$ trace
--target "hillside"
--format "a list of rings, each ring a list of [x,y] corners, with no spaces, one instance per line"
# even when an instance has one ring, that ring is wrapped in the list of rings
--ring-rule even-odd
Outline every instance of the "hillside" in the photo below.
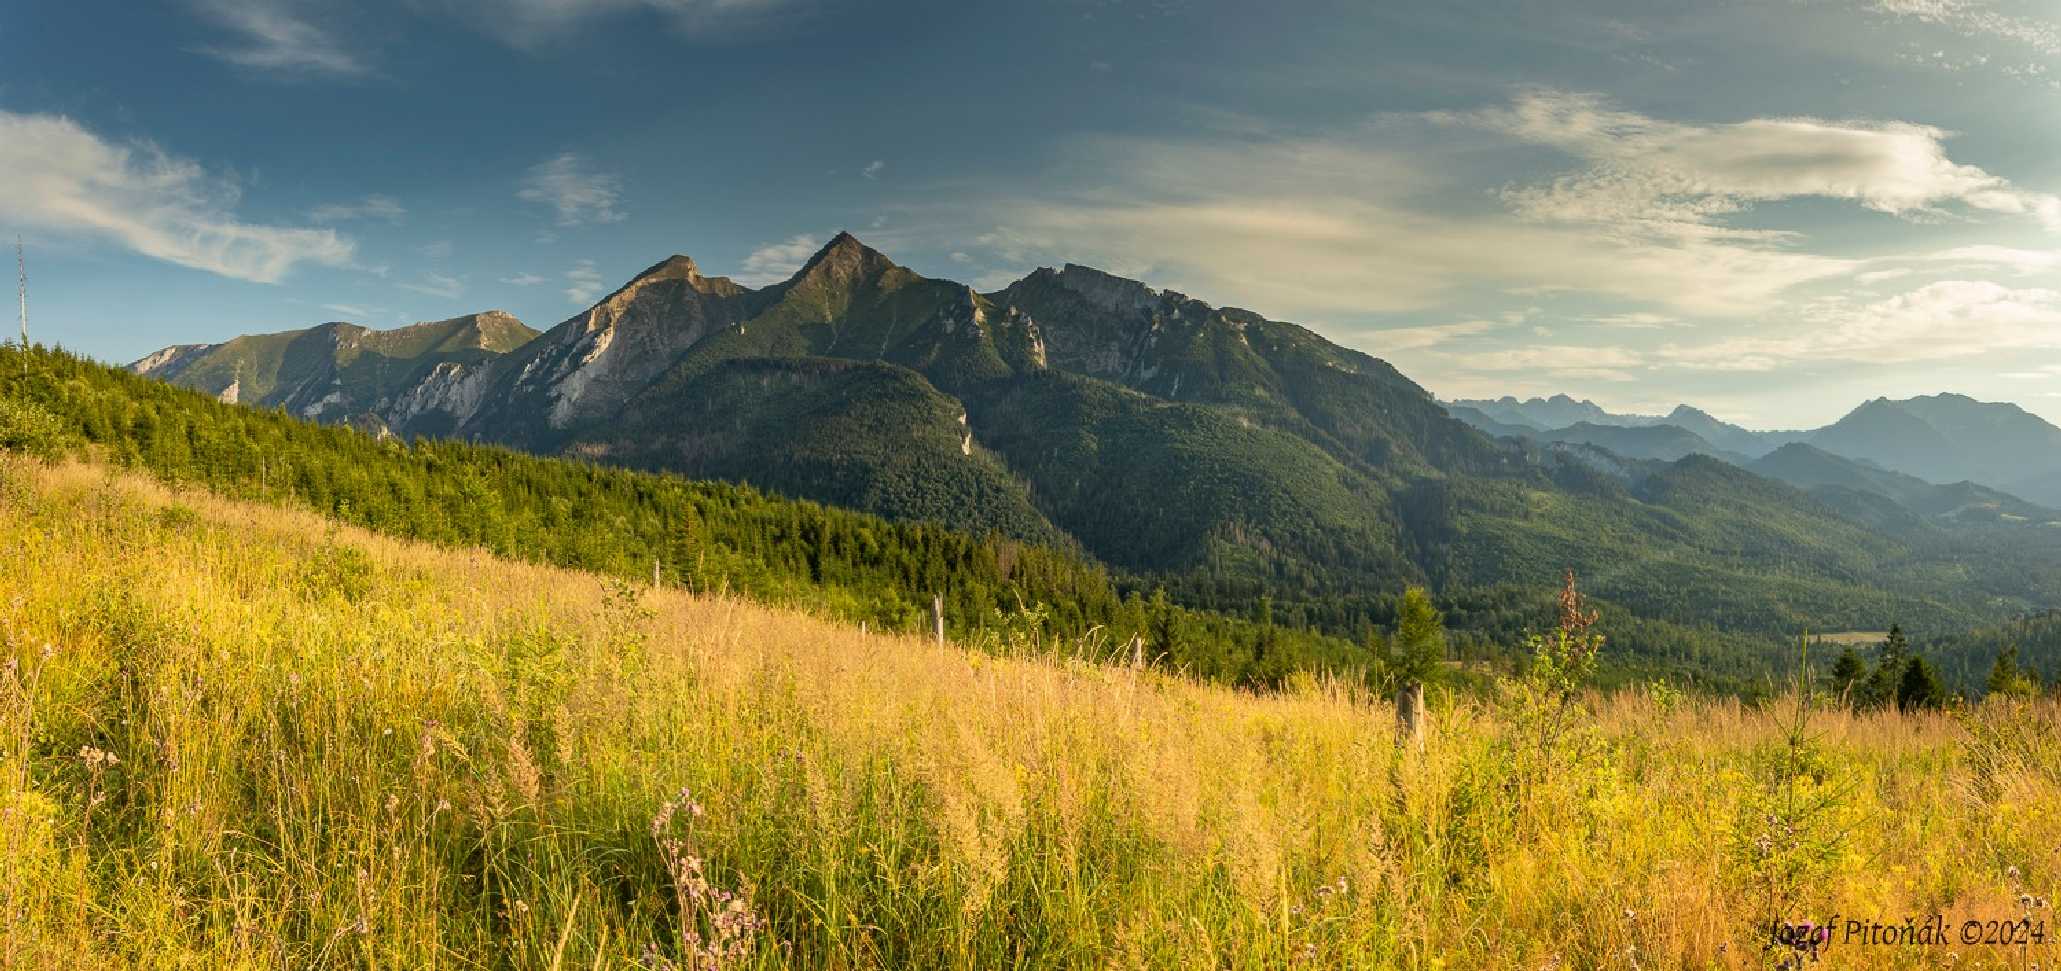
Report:
[[[2016,916],[2019,893],[2052,894],[2051,848],[2061,839],[2053,706],[1987,705],[1966,715],[1818,712],[1802,724],[1807,748],[1787,759],[1776,713],[1635,692],[1563,706],[1517,680],[1492,697],[1440,699],[1423,753],[1393,744],[1390,709],[1342,685],[1305,680],[1279,695],[1224,691],[1146,670],[1031,657],[1071,650],[1003,636],[949,649],[753,605],[385,539],[312,514],[171,489],[99,466],[40,467],[0,454],[0,738],[7,739],[0,802],[0,964],[10,967],[492,966],[522,969],[695,967],[777,968],[1605,967],[1630,952],[1647,968],[1755,968],[1770,920],[1793,911]],[[1865,953],[1930,964],[1955,946]],[[1981,967],[1994,952],[1976,945],[1956,964]]]
[[[942,596],[947,630],[969,637],[1000,629],[1028,629],[1043,637],[1101,637],[1113,650],[1132,641],[1156,665],[1234,684],[1276,684],[1295,671],[1326,670],[1350,676],[1368,666],[1364,644],[1318,631],[1286,609],[1274,620],[1187,610],[1067,547],[1031,545],[996,533],[970,534],[768,495],[748,487],[629,470],[446,440],[401,441],[249,409],[58,353],[38,352],[25,382],[17,369],[0,375],[0,450],[93,457],[232,496],[304,506],[384,534],[491,551],[527,560],[677,584],[692,589],[736,592],[882,630],[927,630],[932,596]],[[1359,621],[1386,621],[1394,590]],[[1546,601],[1534,598],[1522,613],[1533,623],[1544,617]]]

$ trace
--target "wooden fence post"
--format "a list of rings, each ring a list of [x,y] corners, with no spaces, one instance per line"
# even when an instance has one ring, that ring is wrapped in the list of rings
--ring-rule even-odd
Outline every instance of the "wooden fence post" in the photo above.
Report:
[[[1428,720],[1425,704],[1424,686],[1420,683],[1412,683],[1404,686],[1397,692],[1396,701],[1398,724],[1397,745],[1408,744],[1421,753],[1424,747],[1424,736]]]
[[[935,640],[940,645],[945,644],[945,632],[942,594],[935,594],[932,606],[932,616]]]

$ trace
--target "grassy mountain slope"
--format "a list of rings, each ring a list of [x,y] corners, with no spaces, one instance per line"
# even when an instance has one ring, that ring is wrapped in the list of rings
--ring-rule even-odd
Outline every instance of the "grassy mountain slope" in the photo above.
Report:
[[[0,455],[0,740],[0,963],[19,968],[491,967],[535,971],[714,966],[693,944],[716,942],[721,967],[809,969],[1443,967],[1493,970],[1550,967],[1749,967],[1782,910],[1765,886],[1805,878],[1813,912],[2017,916],[2019,893],[2051,894],[2061,803],[2051,764],[2055,709],[1989,706],[1961,715],[1815,712],[1802,723],[1813,814],[1793,814],[1783,721],[1770,713],[1640,692],[1552,707],[1439,698],[1423,752],[1394,744],[1390,707],[1342,685],[1310,681],[1279,695],[1234,692],[1142,670],[1013,657],[1022,645],[945,649],[715,596],[660,590],[379,537],[306,512],[176,491],[99,467],[34,468]],[[1997,948],[1949,944],[1893,954],[1962,967],[1987,967]]]
[[[305,506],[392,535],[488,550],[523,559],[637,578],[661,577],[692,589],[734,591],[886,630],[927,630],[932,595],[943,596],[948,630],[974,638],[1005,630],[1041,638],[1102,638],[1110,650],[1142,637],[1138,650],[1160,665],[1230,682],[1272,684],[1299,670],[1353,671],[1367,666],[1362,646],[1291,621],[1261,623],[1153,602],[1068,546],[1043,546],[988,532],[970,534],[766,495],[747,487],[660,475],[447,440],[405,442],[225,404],[207,396],[57,353],[38,351],[24,380],[14,350],[0,350],[0,451],[90,455],[178,483],[203,485],[226,495]],[[907,386],[910,373],[889,365],[836,362],[845,372]]]

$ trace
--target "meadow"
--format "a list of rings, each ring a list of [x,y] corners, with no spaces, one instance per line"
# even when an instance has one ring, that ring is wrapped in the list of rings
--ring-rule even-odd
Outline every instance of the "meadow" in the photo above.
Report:
[[[880,634],[719,594],[696,594],[381,537],[295,509],[215,498],[100,466],[0,457],[0,968],[190,968],[1767,968],[1813,961],[1803,950],[1770,944],[1772,921],[1946,921],[1947,945],[1829,941],[1812,967],[2052,967],[2059,927],[2047,926],[2061,858],[2061,714],[2052,701],[1992,701],[1947,712],[1850,711],[1808,683],[1764,704],[1690,697],[1659,685],[1602,694],[1582,687],[1562,641],[1539,645],[1541,664],[1486,691],[1435,693],[1424,747],[1397,744],[1392,706],[1352,683],[1296,674],[1281,691],[1237,690],[1154,669],[1092,664],[1055,645],[1003,637],[964,647]],[[2030,920],[2046,943],[1960,945],[1963,922]]]

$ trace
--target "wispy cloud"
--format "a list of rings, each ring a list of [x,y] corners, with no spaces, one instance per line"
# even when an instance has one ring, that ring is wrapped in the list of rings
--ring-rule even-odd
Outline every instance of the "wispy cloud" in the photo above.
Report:
[[[1753,203],[1801,198],[1843,199],[1880,212],[1907,217],[1939,216],[1948,205],[1999,213],[2035,216],[2050,228],[2061,228],[2061,198],[2020,188],[1978,167],[1954,162],[1944,150],[1947,131],[1905,122],[1833,121],[1811,118],[1766,118],[1719,125],[1695,125],[1664,121],[1618,108],[1599,95],[1534,89],[1520,95],[1510,107],[1442,118],[1478,125],[1519,140],[1561,149],[1589,163],[1589,168],[1544,184],[1507,189],[1504,196],[1517,213],[1539,221],[1595,224],[1660,239],[1707,238],[1770,242],[1788,237],[1781,231],[1731,228],[1720,221]]]
[[[557,224],[563,227],[622,222],[627,215],[618,209],[622,181],[618,176],[593,171],[586,160],[575,153],[567,152],[532,167],[526,174],[517,193],[518,199],[547,206],[555,211]]]
[[[432,272],[424,272],[417,281],[401,284],[402,288],[429,295],[448,299],[460,296],[465,292],[465,282],[461,279],[450,275]]]
[[[1445,324],[1383,329],[1368,334],[1367,345],[1380,353],[1421,349],[1441,345],[1460,338],[1484,334],[1503,326],[1497,322],[1482,320],[1471,320]]]
[[[1684,235],[1658,243],[1593,225],[1535,220],[1453,204],[1451,193],[1420,158],[1367,132],[1339,138],[1220,142],[1138,139],[1100,140],[1081,148],[1108,177],[1106,187],[1066,196],[1014,200],[1003,194],[986,209],[999,227],[977,238],[1002,261],[1013,265],[1067,259],[1097,263],[1127,276],[1152,272],[1158,281],[1204,296],[1304,318],[1421,310],[1441,306],[1467,286],[1483,285],[1524,292],[1573,291],[1663,305],[1681,313],[1732,316],[1763,311],[1778,294],[1798,285],[1848,274],[1855,262],[1715,235]]]
[[[1869,0],[1867,8],[1878,14],[1945,27],[1967,37],[1999,39],[2023,45],[2046,55],[2061,55],[2061,25],[2051,18],[2016,15],[1997,10],[1995,4],[1976,0]]]
[[[1801,289],[1880,269],[1883,261],[1811,251],[1804,219],[1787,225],[1772,208],[1751,222],[1738,218],[1754,204],[1818,198],[1900,218],[1908,223],[2018,218],[2061,229],[2061,199],[1950,157],[1946,131],[1906,122],[1763,118],[1718,124],[1677,123],[1628,111],[1597,95],[1528,88],[1498,107],[1396,120],[1320,137],[1247,135],[1237,139],[1098,139],[1075,144],[1079,162],[1107,175],[1095,189],[1015,200],[1002,192],[985,209],[994,228],[976,238],[1001,262],[1017,265],[1053,260],[1132,261],[1151,253],[1156,282],[1305,319],[1432,309],[1482,286],[1520,294],[1564,294],[1642,304],[1598,325],[1650,329],[1701,318],[1751,318],[1783,309]],[[1502,161],[1542,146],[1561,154],[1565,172],[1506,186],[1490,196],[1500,208],[1483,211],[1445,168],[1457,151]],[[1456,128],[1487,135],[1453,148]],[[1439,148],[1428,153],[1412,134]]]
[[[877,180],[886,167],[885,161],[881,160],[874,160],[862,168],[861,175],[868,180]]]
[[[1970,245],[1941,251],[1930,255],[1927,260],[1941,263],[1986,265],[2002,268],[2021,274],[2049,272],[2061,269],[2061,249],[2029,249],[1992,245]]]
[[[531,273],[523,272],[504,278],[500,282],[510,285],[524,287],[537,285],[545,282],[547,278]]]
[[[2061,349],[2061,291],[2043,288],[2012,288],[1990,281],[1950,280],[1934,282],[1888,298],[1859,304],[1833,297],[1802,309],[1803,325],[1782,334],[1736,336],[1700,344],[1662,347],[1655,358],[1677,366],[1709,370],[1766,371],[1797,362],[1846,361],[1886,364],[1949,360],[2008,350]]]
[[[203,47],[199,52],[245,68],[291,77],[325,76],[348,77],[369,74],[372,68],[357,54],[346,49],[340,40],[305,15],[303,5],[289,0],[196,0],[196,11],[239,36],[236,44]]]
[[[330,229],[291,228],[242,222],[233,214],[241,193],[234,179],[209,175],[197,162],[173,156],[146,142],[122,144],[106,140],[64,116],[0,112],[0,172],[7,173],[7,191],[0,191],[0,220],[28,228],[108,240],[150,257],[238,279],[273,284],[301,263],[348,266],[356,250],[352,241]]]
[[[352,203],[335,203],[317,207],[309,212],[309,220],[317,222],[330,223],[354,220],[380,220],[392,223],[400,223],[408,212],[398,201],[389,196],[374,194]]]
[[[514,45],[525,47],[538,45],[575,27],[578,22],[642,11],[659,14],[676,29],[688,34],[740,27],[794,14],[811,6],[810,0],[418,0],[418,5],[439,8]]]
[[[746,258],[736,280],[743,285],[757,287],[781,282],[792,276],[822,245],[821,240],[806,234],[800,234],[781,242],[765,244],[752,251]]]
[[[582,259],[576,262],[573,268],[566,271],[564,276],[568,285],[563,292],[570,303],[577,305],[591,304],[603,291],[606,285],[593,260]]]
[[[449,240],[436,240],[421,245],[415,248],[417,253],[427,259],[436,260],[446,260],[453,254],[455,248],[453,242]]]
[[[345,304],[323,304],[322,309],[336,313],[348,318],[354,318],[358,320],[368,320],[381,311],[375,308],[366,308]]]
[[[1611,328],[1642,330],[1652,330],[1683,326],[1686,322],[1674,316],[1649,312],[1626,312],[1621,313],[1597,315],[1586,318],[1588,322]]]

